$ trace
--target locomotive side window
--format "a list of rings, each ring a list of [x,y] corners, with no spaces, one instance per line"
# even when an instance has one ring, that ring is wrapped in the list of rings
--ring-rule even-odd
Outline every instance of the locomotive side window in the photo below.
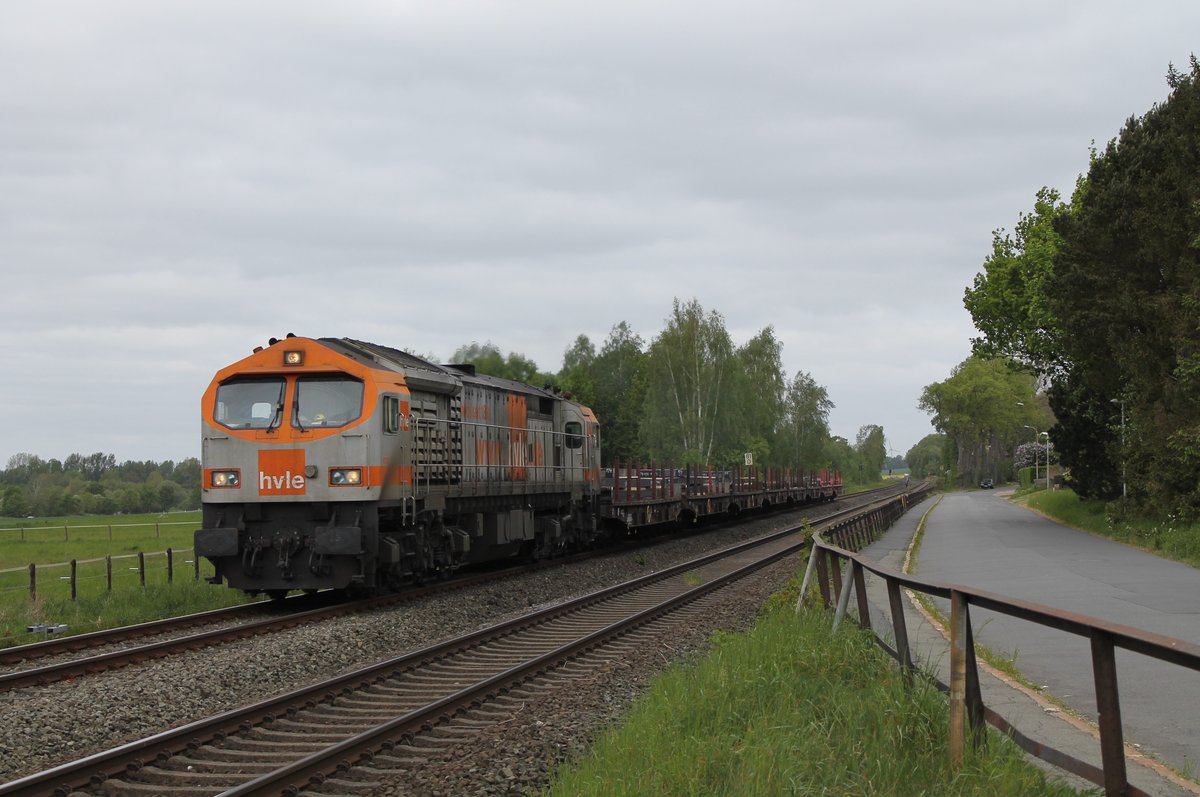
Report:
[[[280,421],[278,415],[282,412],[285,383],[283,379],[244,379],[228,381],[218,387],[214,413],[216,422],[230,429],[264,429],[276,427]]]
[[[566,442],[567,447],[571,449],[581,448],[583,444],[582,432],[583,428],[581,423],[577,421],[570,421],[565,424]]]
[[[384,432],[394,434],[400,432],[400,402],[398,397],[392,396],[384,396]]]
[[[292,413],[293,425],[299,428],[321,427],[325,428],[343,426],[357,419],[361,414],[364,388],[362,381],[344,376],[321,376],[317,377],[301,377],[297,379]]]

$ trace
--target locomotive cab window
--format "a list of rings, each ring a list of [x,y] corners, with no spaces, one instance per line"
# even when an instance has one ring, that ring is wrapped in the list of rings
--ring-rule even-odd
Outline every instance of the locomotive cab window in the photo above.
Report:
[[[582,429],[582,424],[577,421],[569,421],[564,426],[566,437],[566,446],[571,449],[581,448],[583,444]]]
[[[301,377],[297,378],[292,413],[293,425],[301,429],[314,427],[323,428],[343,426],[359,418],[361,414],[364,388],[363,383],[353,377],[329,376]]]
[[[384,433],[394,434],[399,432],[401,424],[400,415],[400,401],[398,397],[394,396],[385,396],[383,405],[384,409]]]
[[[218,387],[214,411],[214,420],[225,427],[233,429],[264,429],[276,427],[280,421],[279,415],[282,411],[285,383],[283,379],[241,379],[228,381]]]

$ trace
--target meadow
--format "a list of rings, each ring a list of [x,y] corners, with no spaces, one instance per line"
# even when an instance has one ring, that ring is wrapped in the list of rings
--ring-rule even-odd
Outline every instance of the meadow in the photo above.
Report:
[[[818,607],[795,613],[790,595],[775,598],[753,630],[745,634],[716,634],[709,657],[675,666],[653,680],[647,693],[618,726],[604,733],[588,753],[562,767],[545,795],[611,797],[630,795],[736,795],[743,797],[820,794],[889,796],[930,795],[994,796],[1073,795],[1077,792],[1026,761],[1008,738],[989,730],[987,745],[969,752],[961,770],[950,767],[948,707],[945,697],[923,678],[907,685],[897,665],[875,645],[870,634],[848,622],[831,634],[831,615]]]
[[[240,592],[208,584],[204,579],[213,574],[212,566],[202,560],[197,567],[191,548],[194,530],[200,525],[199,511],[162,514],[72,517],[39,519],[6,519],[0,523],[0,647],[35,642],[37,636],[26,629],[37,624],[67,624],[67,633],[80,633],[246,602]],[[76,600],[71,599],[70,560],[76,560]],[[36,595],[30,592],[30,563],[36,566]],[[168,572],[168,549],[172,568]]]

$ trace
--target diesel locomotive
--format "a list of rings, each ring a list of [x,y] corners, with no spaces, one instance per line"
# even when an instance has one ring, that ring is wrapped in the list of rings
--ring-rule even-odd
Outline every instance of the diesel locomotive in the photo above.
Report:
[[[621,532],[694,522],[700,518],[786,504],[834,500],[841,492],[841,478],[834,472],[804,473],[779,469],[749,472],[624,466],[601,469],[600,427],[591,409],[558,392],[476,373],[470,365],[439,365],[400,350],[348,338],[306,338],[287,335],[218,372],[202,397],[202,527],[195,532],[195,552],[215,565],[213,580],[250,593],[279,597],[291,590],[338,589],[366,595],[447,575],[460,566],[507,557],[539,558],[594,546]]]
[[[599,424],[590,409],[550,390],[474,373],[470,366],[441,366],[396,349],[345,338],[312,339],[288,336],[219,371],[202,398],[202,528],[195,533],[195,554],[209,558],[217,570],[213,580],[249,592],[281,595],[290,590],[334,588],[370,592],[443,575],[463,564],[512,555],[542,556],[591,544],[599,533]]]

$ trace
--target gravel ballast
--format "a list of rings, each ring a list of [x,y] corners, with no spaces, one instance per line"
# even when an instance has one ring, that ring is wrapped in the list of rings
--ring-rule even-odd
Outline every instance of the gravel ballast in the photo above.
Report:
[[[532,607],[559,602],[682,562],[710,551],[799,522],[810,510],[756,520],[733,529],[716,530],[649,548],[641,548],[402,604],[396,607],[336,619],[70,681],[0,695],[0,781],[4,782],[310,683],[525,613]],[[740,630],[752,623],[763,602],[797,570],[799,559],[792,557],[740,582],[716,601],[703,626],[673,630],[668,641],[641,650],[522,710],[500,729],[484,731],[450,755],[388,786],[378,794],[518,794],[544,784],[557,762],[585,750],[596,732],[626,709],[652,675],[673,661],[702,650],[715,629]]]

